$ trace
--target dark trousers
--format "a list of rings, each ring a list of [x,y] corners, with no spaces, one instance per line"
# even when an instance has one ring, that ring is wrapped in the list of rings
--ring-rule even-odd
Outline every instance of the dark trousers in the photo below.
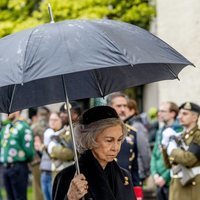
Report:
[[[3,179],[7,195],[8,200],[27,200],[27,194],[28,176],[28,168],[27,163],[16,163],[12,165],[5,166],[3,170]]]
[[[162,186],[164,187],[158,187],[157,190],[157,200],[168,200],[169,190],[170,189],[166,186]]]

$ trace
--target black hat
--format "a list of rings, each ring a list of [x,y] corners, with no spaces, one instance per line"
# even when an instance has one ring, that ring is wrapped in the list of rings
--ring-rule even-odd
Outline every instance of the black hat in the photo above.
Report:
[[[182,104],[179,108],[179,109],[183,109],[195,112],[199,114],[200,114],[200,106],[194,103],[190,102],[186,102]]]
[[[105,119],[112,118],[116,118],[118,119],[119,117],[116,111],[112,107],[106,106],[96,106],[98,107],[94,107],[90,109],[83,113],[82,117],[80,119],[80,123],[84,125],[87,125],[93,122],[94,122]]]

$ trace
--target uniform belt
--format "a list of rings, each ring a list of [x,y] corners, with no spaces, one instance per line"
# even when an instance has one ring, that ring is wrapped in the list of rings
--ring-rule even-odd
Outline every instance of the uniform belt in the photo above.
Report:
[[[200,166],[196,166],[198,167],[194,167],[187,170],[191,170],[191,171],[194,175],[195,176],[200,174]],[[173,174],[172,170],[170,170],[170,174],[172,178],[182,178],[183,176],[183,175],[182,171],[178,172],[177,174]]]
[[[53,173],[49,170],[42,170],[41,169],[42,173],[50,174]]]

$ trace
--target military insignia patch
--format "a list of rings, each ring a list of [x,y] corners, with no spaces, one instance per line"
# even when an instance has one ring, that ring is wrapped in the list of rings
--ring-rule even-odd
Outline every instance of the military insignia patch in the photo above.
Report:
[[[135,153],[133,152],[131,156],[130,158],[129,156],[129,161],[132,161],[135,157]]]
[[[186,134],[185,137],[185,139],[188,139],[189,138],[189,134]]]
[[[133,140],[130,136],[126,136],[126,138],[125,138],[127,143],[132,144],[133,144]]]
[[[66,131],[65,133],[66,135],[70,135],[70,131]]]
[[[127,176],[125,176],[124,179],[124,185],[129,185],[129,180]]]
[[[191,104],[189,102],[185,103],[184,108],[184,109],[191,110],[192,108]]]

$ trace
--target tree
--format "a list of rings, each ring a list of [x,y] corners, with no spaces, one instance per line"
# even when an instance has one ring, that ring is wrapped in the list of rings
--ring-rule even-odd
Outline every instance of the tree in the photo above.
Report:
[[[37,25],[43,22],[38,22],[37,19],[32,18],[33,13],[39,8],[41,1],[42,0],[33,0],[35,1],[29,0],[1,0],[0,3],[0,37],[4,36],[17,31]]]
[[[59,21],[67,19],[89,19],[105,18],[124,21],[137,25],[148,30],[151,19],[155,14],[155,10],[153,6],[148,4],[148,0],[33,0],[0,0],[0,37],[31,27],[34,27],[40,24],[47,23],[50,21],[49,15],[47,9],[47,4],[51,3],[55,20],[55,21]]]

